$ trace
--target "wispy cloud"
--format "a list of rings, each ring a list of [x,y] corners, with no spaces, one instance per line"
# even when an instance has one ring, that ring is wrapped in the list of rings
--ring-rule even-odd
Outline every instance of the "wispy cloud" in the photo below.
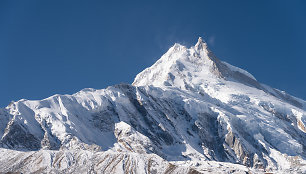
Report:
[[[212,46],[216,45],[215,44],[215,36],[213,35],[211,36],[209,36],[208,39],[208,44]]]

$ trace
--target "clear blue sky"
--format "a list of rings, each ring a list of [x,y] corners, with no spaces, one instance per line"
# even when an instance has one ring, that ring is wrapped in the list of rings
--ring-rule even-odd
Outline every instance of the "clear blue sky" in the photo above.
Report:
[[[279,0],[271,1],[262,0],[256,1],[150,1],[51,1],[31,0],[27,1],[1,0],[0,8],[0,107],[6,107],[12,100],[16,101],[23,98],[30,99],[42,99],[55,94],[71,94],[88,87],[99,89],[123,82],[131,84],[136,74],[152,64],[176,42],[189,46],[194,45],[200,35],[208,42],[211,50],[221,59],[250,72],[261,82],[285,91],[295,96],[306,99],[306,1],[283,1]]]

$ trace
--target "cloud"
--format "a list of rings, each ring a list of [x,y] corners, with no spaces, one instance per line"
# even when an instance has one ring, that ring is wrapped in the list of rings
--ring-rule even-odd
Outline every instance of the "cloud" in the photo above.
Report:
[[[208,44],[214,46],[215,44],[215,36],[213,35],[214,36],[209,36],[208,39]]]

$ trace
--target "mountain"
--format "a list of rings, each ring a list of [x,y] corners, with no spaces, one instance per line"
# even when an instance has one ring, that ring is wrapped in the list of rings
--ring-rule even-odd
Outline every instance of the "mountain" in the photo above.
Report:
[[[256,173],[261,172],[306,173],[306,102],[281,91],[260,83],[248,72],[218,59],[208,48],[205,42],[200,37],[198,41],[191,49],[176,43],[153,65],[137,75],[132,85],[128,84],[114,85],[102,90],[90,89],[84,89],[72,95],[55,95],[42,100],[19,100],[0,110],[0,172],[45,173]]]

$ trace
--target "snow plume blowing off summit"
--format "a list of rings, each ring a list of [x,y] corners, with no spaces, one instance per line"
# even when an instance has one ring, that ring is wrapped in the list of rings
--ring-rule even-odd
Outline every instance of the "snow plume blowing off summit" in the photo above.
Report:
[[[154,64],[137,75],[132,85],[122,84],[111,86],[105,89],[84,89],[72,95],[55,95],[42,100],[22,100],[15,102],[0,110],[0,172],[45,173],[206,173],[237,173],[277,171],[283,173],[306,173],[306,119],[305,114],[306,102],[281,91],[260,83],[248,72],[218,59],[208,48],[205,42],[200,37],[195,46],[188,48],[179,44],[175,44]]]

